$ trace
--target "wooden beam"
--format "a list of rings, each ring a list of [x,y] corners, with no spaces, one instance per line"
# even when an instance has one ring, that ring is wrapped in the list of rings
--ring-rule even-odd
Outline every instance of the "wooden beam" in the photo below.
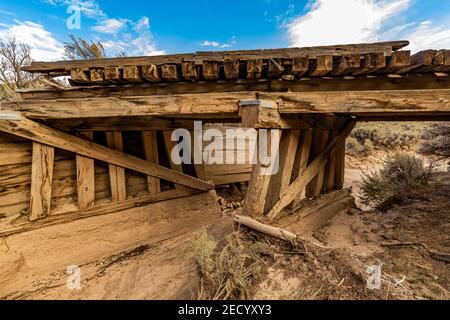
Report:
[[[219,78],[219,64],[218,62],[210,61],[204,61],[203,64],[202,68],[203,76],[206,80],[218,80]]]
[[[257,80],[261,78],[261,75],[263,67],[263,61],[259,59],[257,60],[248,60],[247,63],[247,79],[252,79]]]
[[[142,77],[146,80],[152,82],[160,82],[161,80],[157,66],[153,64],[142,65]]]
[[[259,50],[229,51],[199,52],[195,53],[140,57],[127,57],[89,60],[83,61],[71,61],[41,62],[33,61],[30,66],[23,67],[22,70],[26,71],[43,73],[48,72],[62,72],[69,69],[92,67],[101,67],[127,65],[136,65],[153,64],[160,65],[168,63],[180,63],[184,61],[192,61],[203,60],[216,61],[258,59],[283,58],[293,58],[304,55],[308,55],[313,59],[320,55],[331,55],[336,56],[348,53],[355,53],[364,54],[374,52],[383,52],[388,56],[392,55],[392,51],[398,50],[408,45],[409,41],[396,41],[394,42],[387,42],[345,45],[321,46],[315,47],[275,49]]]
[[[157,131],[142,131],[142,135],[143,147],[145,155],[146,160],[156,164],[159,164],[158,146],[157,141]],[[147,188],[150,195],[155,194],[161,192],[161,188],[160,179],[151,176],[147,176]]]
[[[357,121],[351,120],[344,130],[335,138],[329,144],[323,151],[307,168],[285,191],[282,195],[280,200],[272,209],[268,214],[268,218],[271,220],[275,219],[281,211],[294,201],[296,197],[300,194],[307,184],[309,184],[322,168],[326,165],[328,157],[333,151],[336,147],[337,144],[345,140],[345,139],[350,133],[353,129]]]
[[[135,83],[142,82],[142,79],[140,71],[138,67],[137,66],[129,65],[123,67],[123,79],[130,82]]]
[[[290,183],[294,182],[306,169],[308,165],[310,154],[312,143],[313,134],[313,130],[302,130],[301,136],[297,150],[291,181]],[[301,194],[293,201],[292,206],[294,207],[300,202],[302,194]]]
[[[224,61],[224,68],[225,78],[228,80],[234,80],[239,78],[239,76],[240,62],[237,60],[227,60],[229,61]]]
[[[162,76],[163,80],[170,81],[178,81],[178,74],[177,65],[171,64],[165,64],[163,65],[162,66]]]
[[[20,120],[16,121],[0,121],[0,131],[2,131],[34,141],[58,148],[101,161],[142,173],[151,176],[166,180],[196,189],[205,191],[214,189],[214,184],[200,180],[187,175],[182,174],[147,161],[82,139],[46,126],[25,118]]]
[[[264,224],[247,216],[234,215],[234,222],[240,225],[243,225],[254,230],[279,239],[294,243],[297,239],[297,235],[293,233],[283,229]]]
[[[111,193],[112,201],[117,202],[126,200],[126,185],[125,168],[121,167],[115,165],[109,164],[109,173]],[[112,132],[106,132],[106,138],[108,147],[118,151],[123,152],[123,139],[121,131],[116,131]]]
[[[430,114],[447,113],[450,111],[450,89],[434,89],[429,90],[408,90],[374,91],[336,92],[292,93],[260,93],[258,98],[278,101],[280,114],[303,113],[334,113],[332,112],[360,115],[367,113],[386,113],[390,112],[407,115],[416,113],[423,114],[432,113]]]
[[[309,68],[309,60],[308,56],[300,56],[302,57],[297,57],[292,59],[291,73],[294,77],[298,79],[300,77],[304,75],[308,72]]]
[[[326,193],[332,191],[334,187],[335,179],[337,156],[337,152],[335,151],[330,154],[330,157],[325,169],[325,173],[323,185],[322,192]],[[330,132],[330,141],[331,141],[336,137],[338,132],[334,130],[333,130],[331,131]]]
[[[51,211],[52,189],[52,185],[54,165],[54,156],[55,152],[53,147],[39,143],[33,142],[32,161],[31,186],[30,201],[30,211],[29,220],[34,221],[49,216]]]
[[[316,130],[313,140],[313,144],[311,152],[311,156],[313,160],[314,159],[321,154],[323,150],[327,147],[330,135],[330,130]],[[324,181],[325,173],[325,166],[322,166],[315,177],[310,183],[307,188],[307,197],[318,197],[321,193]]]
[[[271,177],[269,189],[266,199],[265,207],[268,212],[279,200],[281,195],[287,188],[290,184],[293,170],[296,152],[299,142],[300,134],[300,130],[283,130],[281,134],[281,139],[279,147],[279,172]]]
[[[12,111],[20,111],[27,117],[37,119],[58,119],[120,117],[147,116],[157,116],[194,117],[200,119],[208,118],[208,116],[233,117],[238,118],[239,106],[239,100],[246,99],[255,99],[257,93],[245,92],[236,92],[234,93],[200,94],[162,95],[158,95],[143,97],[119,97],[82,99],[52,100],[32,100],[24,102],[7,103],[1,104],[1,110]]]
[[[78,155],[76,156],[77,176],[77,195],[78,209],[83,210],[94,206],[95,202],[95,173],[94,160],[83,156]],[[88,140],[93,141],[93,132],[85,132],[80,135]]]
[[[334,188],[338,190],[342,189],[344,188],[345,170],[346,151],[345,148],[346,148],[345,143],[345,138],[344,140],[338,143],[336,147],[336,161],[334,179]]]
[[[185,80],[192,81],[196,81],[199,77],[197,69],[197,67],[194,61],[191,61],[187,62],[183,62],[181,66],[182,66],[182,76]]]
[[[333,56],[329,55],[325,55],[327,56],[321,56],[317,57],[317,60],[312,61],[311,64],[310,70],[308,74],[308,76],[313,77],[319,77],[324,76],[333,70]]]
[[[360,68],[356,69],[351,72],[351,74],[355,76],[358,75],[366,75],[379,70],[385,67],[386,67],[386,58],[384,52],[375,52],[377,53],[373,53],[365,54],[361,63],[361,64]]]
[[[177,172],[182,173],[183,173],[183,168],[182,164],[175,164],[172,160],[172,150],[177,147],[177,143],[172,141],[171,137],[173,132],[169,131],[163,131],[163,134],[164,144],[167,156],[169,160],[171,169]],[[180,190],[184,188],[184,187],[177,184],[175,184],[175,189]]]
[[[120,83],[121,81],[121,74],[120,69],[116,66],[107,66],[109,67],[105,67],[104,76],[105,80],[112,83]]]
[[[268,62],[268,77],[271,79],[276,78],[280,78],[283,73],[285,70],[285,68],[279,64],[280,63],[274,60],[275,59],[270,59]]]

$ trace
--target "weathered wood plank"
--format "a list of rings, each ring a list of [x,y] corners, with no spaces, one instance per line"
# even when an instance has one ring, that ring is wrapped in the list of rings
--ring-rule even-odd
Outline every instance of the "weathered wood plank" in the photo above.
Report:
[[[328,162],[324,171],[325,173],[323,185],[322,192],[326,193],[332,191],[334,187],[335,179],[337,156],[336,150],[330,154],[330,156]],[[331,131],[330,132],[330,141],[332,141],[337,135],[337,131],[333,130]]]
[[[83,210],[94,206],[95,202],[95,173],[94,160],[83,156],[78,155],[76,156],[77,178],[77,193],[78,209]],[[93,142],[93,132],[84,132],[81,136]]]
[[[313,144],[311,152],[312,159],[314,159],[321,154],[323,150],[327,147],[330,136],[330,130],[316,130],[313,140]],[[318,197],[321,193],[324,181],[325,171],[325,166],[321,166],[321,167],[314,179],[310,183],[307,188],[307,197]],[[327,164],[329,159],[326,159]]]
[[[130,82],[135,83],[143,82],[142,81],[142,79],[140,71],[138,67],[136,67],[138,66],[128,65],[123,67],[123,79]]]
[[[178,75],[177,65],[169,64],[165,64],[163,65],[162,66],[162,78],[167,81],[178,81],[179,78]]]
[[[239,78],[239,76],[240,62],[237,60],[227,60],[229,61],[224,61],[224,68],[225,78],[228,80],[234,80]]]
[[[283,73],[285,70],[285,68],[279,64],[280,63],[274,60],[275,59],[270,59],[268,62],[268,76],[270,79],[279,78],[280,78]]]
[[[338,190],[342,189],[344,188],[345,170],[345,158],[346,160],[345,140],[337,144],[336,151],[336,163],[335,167],[334,184],[334,188]]]
[[[30,204],[30,213],[29,220],[33,221],[50,216],[52,197],[52,184],[53,176],[54,156],[55,152],[53,147],[35,142],[33,144],[33,155],[32,164],[31,181]]]
[[[158,146],[157,141],[157,131],[142,131],[142,135],[143,147],[145,154],[146,160],[156,164],[159,164]],[[147,179],[147,185],[149,194],[156,194],[162,191],[161,190],[160,179],[154,177],[148,176]]]
[[[126,190],[125,169],[121,167],[114,165],[110,164],[109,167],[110,185],[111,189],[112,201],[115,202],[122,201],[126,200]],[[122,132],[118,131],[113,132],[105,132],[106,136],[107,144],[109,148],[114,149],[118,151],[123,152],[123,141]]]
[[[142,65],[142,77],[146,80],[150,81],[151,82],[160,82],[161,80],[157,66],[153,64]]]
[[[214,188],[213,184],[182,174],[147,161],[82,139],[46,126],[25,118],[18,121],[0,121],[0,131],[2,131],[41,143],[75,153],[81,155],[145,174],[200,190],[210,190]]]
[[[164,144],[167,156],[169,160],[171,169],[177,172],[183,173],[183,168],[182,164],[175,164],[172,159],[172,151],[176,149],[177,147],[177,143],[173,141],[172,140],[172,132],[170,131],[163,131],[163,134]],[[182,190],[184,187],[177,184],[175,184],[175,188],[178,190]]]
[[[198,79],[199,77],[197,67],[194,61],[191,61],[187,62],[183,62],[181,66],[182,73],[182,77],[186,80],[190,81],[194,81]]]
[[[329,55],[325,55],[327,56],[321,56],[317,57],[317,59],[313,61],[311,61],[310,70],[308,74],[308,76],[313,77],[319,77],[324,76],[333,70],[333,56]]]
[[[306,169],[308,165],[311,150],[313,134],[313,130],[302,130],[301,136],[297,150],[291,181],[290,183],[294,182]],[[303,189],[297,198],[293,201],[292,206],[295,206],[301,201]]]
[[[261,75],[263,67],[263,60],[257,59],[259,60],[248,60],[247,63],[247,79],[251,79],[256,80],[261,79]]]
[[[326,165],[327,159],[338,143],[343,142],[353,129],[357,121],[352,120],[340,133],[335,139],[334,138],[325,149],[307,168],[285,191],[282,195],[280,200],[272,209],[268,214],[269,219],[273,220],[277,217],[279,213],[291,203],[301,192],[306,185],[310,183],[320,170],[322,168]]]
[[[204,61],[203,64],[202,69],[203,77],[207,80],[215,80],[219,79],[219,64],[218,62],[210,61]],[[231,76],[233,76],[229,73],[228,75]]]

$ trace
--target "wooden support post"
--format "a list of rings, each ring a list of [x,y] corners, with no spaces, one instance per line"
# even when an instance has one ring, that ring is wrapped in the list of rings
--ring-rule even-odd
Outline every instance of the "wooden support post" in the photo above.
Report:
[[[313,143],[311,153],[311,159],[315,159],[326,147],[329,139],[329,134],[330,134],[328,130],[316,130],[315,134],[314,132]],[[307,197],[318,197],[321,192],[323,184],[325,172],[325,168],[323,166],[319,171],[317,175],[311,182],[307,187]]]
[[[94,160],[83,156],[78,155],[76,156],[77,176],[77,193],[78,209],[83,210],[94,206],[95,200],[95,173]],[[83,132],[82,136],[91,141],[93,141],[93,132]]]
[[[112,200],[113,202],[122,201],[126,200],[126,187],[125,170],[124,168],[109,164],[109,171],[111,191]],[[123,147],[122,132],[118,131],[108,132],[106,134],[107,144],[109,148],[114,149],[118,151],[123,152]]]
[[[159,163],[158,149],[157,140],[157,131],[142,131],[142,135],[143,147],[146,159],[151,162],[157,164]],[[162,191],[161,190],[160,179],[155,177],[147,176],[147,188],[150,195],[156,194]]]
[[[336,151],[335,151],[330,154],[330,157],[325,169],[325,175],[322,190],[322,192],[326,193],[332,191],[334,187],[335,174],[336,170]],[[330,132],[330,136],[329,140],[332,141],[337,135],[337,131],[334,130]]]
[[[307,168],[310,155],[311,148],[313,135],[313,130],[302,130],[301,136],[298,147],[292,176],[291,182],[295,181]],[[293,207],[297,206],[300,201],[302,197],[302,193],[297,197],[292,204],[292,208]]]
[[[183,173],[183,169],[182,165],[175,164],[172,160],[171,153],[172,155],[172,150],[176,147],[177,143],[172,141],[171,137],[172,133],[171,131],[163,131],[164,145],[165,145],[166,153],[168,157],[170,163],[171,169],[176,171],[180,173]],[[178,190],[183,190],[184,188],[183,186],[176,184],[175,183],[175,188]]]
[[[30,213],[29,220],[34,221],[49,216],[51,211],[52,189],[52,184],[54,164],[54,155],[55,153],[54,148],[46,145],[34,142],[33,144],[32,157],[31,191],[30,202]]]
[[[300,130],[284,130],[282,133],[279,150],[279,170],[277,174],[272,176],[271,179],[265,206],[265,212],[269,211],[279,200],[281,195],[287,188],[290,184],[293,170],[296,153],[299,142],[300,134]]]
[[[335,149],[337,145],[343,142],[353,129],[356,122],[355,120],[351,120],[341,132],[338,136],[333,139],[328,145],[314,160],[306,169],[282,194],[281,198],[268,214],[269,219],[274,220],[280,212],[296,199],[306,185],[310,183],[322,168],[324,168],[330,155]]]
[[[343,189],[344,187],[345,165],[345,160],[346,156],[345,151],[345,139],[344,141],[337,145],[336,152],[336,163],[335,167],[334,184],[334,188],[338,190]]]

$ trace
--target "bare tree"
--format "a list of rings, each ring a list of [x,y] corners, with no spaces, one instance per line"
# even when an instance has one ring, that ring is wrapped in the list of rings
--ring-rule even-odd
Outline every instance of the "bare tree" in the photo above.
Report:
[[[0,40],[0,99],[12,100],[17,98],[14,92],[17,89],[32,87],[36,80],[36,76],[27,72],[21,71],[21,67],[30,64],[32,60],[31,55],[31,50],[29,46],[23,43],[18,42],[14,36],[12,36],[4,40]]]
[[[65,52],[63,56],[65,60],[78,60],[93,59],[106,58],[105,50],[101,42],[92,42],[94,41],[89,42],[81,38],[75,38],[72,34],[70,37],[71,41],[65,43],[64,48],[65,48]]]

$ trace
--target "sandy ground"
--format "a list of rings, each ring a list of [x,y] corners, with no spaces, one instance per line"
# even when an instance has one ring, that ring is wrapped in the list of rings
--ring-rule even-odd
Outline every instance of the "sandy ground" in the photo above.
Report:
[[[188,205],[176,201],[177,210],[168,209],[163,205],[157,205],[157,209],[136,208],[123,215],[114,214],[82,220],[64,227],[51,227],[20,236],[0,239],[0,297],[4,299],[192,299],[196,297],[198,278],[192,243],[193,239],[206,228],[218,240],[232,232],[231,218],[220,218],[216,197],[206,211],[202,203],[211,200],[200,198]],[[300,233],[305,240],[301,254],[294,252],[277,253],[267,265],[264,280],[253,288],[253,298],[261,299],[450,299],[450,264],[432,258],[430,253],[450,253],[450,174],[441,173],[439,186],[432,190],[426,199],[382,213],[367,208],[346,210],[307,233]],[[351,186],[358,193],[362,171],[379,167],[383,162],[375,157],[364,161],[349,160],[346,175],[346,186]],[[383,263],[383,282],[381,290],[366,289],[367,267],[379,263]],[[66,267],[71,264],[78,264],[82,269],[81,290],[69,290],[66,285],[67,278]],[[234,203],[241,201],[234,192],[231,198]]]

